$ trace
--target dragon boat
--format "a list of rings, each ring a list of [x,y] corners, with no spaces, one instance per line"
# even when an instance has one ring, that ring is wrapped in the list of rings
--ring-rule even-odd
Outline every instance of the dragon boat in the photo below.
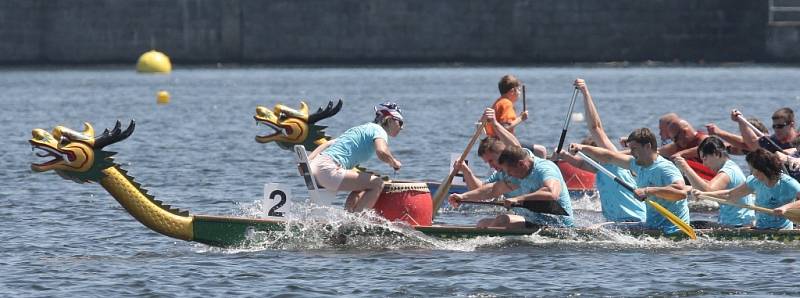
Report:
[[[126,139],[133,133],[135,126],[134,120],[123,130],[119,120],[113,129],[106,129],[100,136],[95,136],[93,126],[85,122],[83,132],[57,125],[51,132],[42,129],[34,129],[29,142],[38,156],[48,160],[42,163],[31,163],[31,169],[36,172],[53,171],[63,178],[79,183],[99,183],[132,216],[145,226],[158,233],[177,239],[197,242],[216,247],[228,247],[247,246],[262,238],[253,238],[253,234],[276,238],[291,236],[294,229],[298,229],[298,224],[279,219],[273,219],[191,214],[170,206],[152,196],[113,159],[115,152],[106,151],[106,147]],[[525,229],[481,229],[473,227],[444,225],[414,226],[399,224],[400,229],[408,229],[413,233],[419,233],[433,237],[445,239],[485,236],[513,237],[536,234],[541,236],[562,238],[580,235],[590,237],[599,233],[602,229],[580,228],[571,229],[540,227]],[[716,239],[744,239],[790,241],[800,240],[800,230],[778,231],[762,231],[746,229],[697,229],[698,236]],[[338,234],[346,236],[356,233],[375,235],[396,234],[397,230],[381,225],[376,225],[368,229],[337,230]],[[682,235],[666,236],[657,231],[630,231],[625,233],[634,236],[666,237],[677,240],[684,239]]]

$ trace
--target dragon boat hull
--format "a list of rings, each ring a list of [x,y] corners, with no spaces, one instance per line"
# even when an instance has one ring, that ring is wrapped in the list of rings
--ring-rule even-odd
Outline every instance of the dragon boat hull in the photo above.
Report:
[[[285,234],[289,230],[299,228],[296,223],[290,225],[281,220],[267,219],[227,217],[195,215],[193,222],[194,237],[190,240],[216,247],[229,247],[246,246],[252,243],[258,243],[252,236],[257,233],[276,234]],[[564,228],[540,227],[521,229],[479,228],[472,226],[448,225],[425,226],[407,227],[428,236],[443,239],[459,239],[481,237],[516,237],[532,235],[557,239],[563,239],[579,237],[590,238],[601,234],[603,230],[596,228]],[[758,230],[747,228],[696,229],[698,237],[723,241],[744,240],[766,240],[784,242],[800,241],[800,230]],[[634,237],[641,237],[664,238],[677,241],[689,239],[683,234],[666,235],[656,230],[619,230],[620,233]],[[376,226],[368,229],[359,228],[357,233],[376,236],[395,234],[399,233],[387,227]],[[350,232],[339,231],[345,236]]]

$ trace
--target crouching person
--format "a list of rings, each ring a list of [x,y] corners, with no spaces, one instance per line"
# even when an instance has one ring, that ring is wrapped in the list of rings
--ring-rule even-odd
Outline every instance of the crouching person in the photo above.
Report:
[[[495,227],[511,229],[521,229],[527,227],[544,226],[573,227],[571,202],[566,184],[557,166],[551,161],[530,155],[528,151],[516,146],[507,146],[499,156],[498,163],[502,170],[498,172],[499,176],[497,182],[483,184],[478,188],[462,194],[453,194],[448,198],[451,206],[458,207],[461,201],[483,201],[507,193],[518,190],[518,196],[507,198],[503,201],[506,207],[518,206],[527,201],[555,201],[568,214],[564,216],[534,212],[524,208],[516,207],[512,209],[515,214],[505,214],[479,221],[478,227]]]

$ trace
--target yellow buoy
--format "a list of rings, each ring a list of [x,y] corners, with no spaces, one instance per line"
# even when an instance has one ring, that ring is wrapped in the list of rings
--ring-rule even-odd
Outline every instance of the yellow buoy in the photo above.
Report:
[[[162,90],[157,93],[157,103],[160,104],[165,104],[169,103],[170,99],[170,95],[167,91],[163,90]]]
[[[172,66],[169,57],[162,53],[154,50],[151,50],[141,55],[137,63],[137,71],[144,73],[167,73],[171,72]]]

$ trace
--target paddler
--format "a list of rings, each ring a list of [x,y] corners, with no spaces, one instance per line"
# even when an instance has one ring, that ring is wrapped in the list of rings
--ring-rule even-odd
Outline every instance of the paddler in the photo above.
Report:
[[[638,187],[635,191],[637,197],[642,198],[646,197],[661,205],[685,222],[690,222],[689,210],[686,196],[689,189],[685,184],[682,175],[675,165],[658,154],[655,135],[648,128],[640,128],[633,131],[628,137],[627,141],[631,155],[612,151],[602,148],[578,144],[572,144],[569,150],[573,153],[580,151],[602,164],[613,164],[619,167],[627,169],[636,174],[636,183]],[[644,226],[649,229],[658,229],[667,234],[679,232],[679,228],[673,224],[656,210],[648,205],[646,211],[646,222]]]
[[[504,75],[498,83],[498,89],[500,94],[499,98],[495,100],[491,107],[495,112],[497,121],[508,131],[513,135],[515,128],[524,121],[527,120],[529,115],[527,110],[525,110],[517,116],[514,105],[519,99],[522,94],[522,82],[512,75]],[[538,156],[542,157],[546,156],[546,147],[539,145],[525,145]],[[487,136],[497,138],[494,127],[487,125],[486,130]]]
[[[517,146],[507,146],[499,156],[498,162],[502,170],[499,174],[499,181],[492,183],[487,183],[478,188],[462,194],[451,194],[449,200],[452,205],[457,207],[461,201],[481,201],[500,196],[502,194],[520,190],[520,194],[513,197],[508,197],[503,201],[506,207],[521,204],[526,201],[555,201],[569,215],[561,216],[534,212],[523,208],[514,208],[515,215],[508,214],[500,215],[491,223],[490,227],[501,227],[511,229],[518,229],[544,225],[548,226],[573,227],[572,210],[571,203],[567,187],[558,167],[551,161],[530,155],[529,151]]]
[[[484,111],[482,119],[497,132],[498,138],[488,137],[482,140],[478,149],[478,154],[495,172],[483,183],[474,175],[469,167],[464,163],[454,165],[455,168],[463,173],[469,191],[461,195],[452,195],[448,198],[451,206],[458,208],[462,200],[473,201],[487,201],[502,195],[507,198],[506,202],[517,202],[521,200],[509,200],[507,199],[522,198],[531,187],[520,187],[520,180],[506,173],[500,163],[500,156],[510,147],[518,148],[530,160],[544,160],[537,157],[527,148],[520,148],[518,140],[497,121],[493,109],[489,108]],[[562,221],[560,216],[538,215],[523,208],[512,208],[513,214],[502,214],[495,217],[482,219],[478,221],[477,227],[492,227],[521,228],[537,225],[561,225],[572,224],[571,218]],[[490,191],[497,184],[503,184],[509,188],[502,188],[502,192],[494,194]],[[567,202],[567,208],[561,207],[571,213],[571,203]],[[540,168],[545,169],[544,162],[540,162]],[[565,184],[563,188],[568,197],[568,192]],[[560,172],[556,166],[556,171],[561,178]]]
[[[795,127],[794,114],[792,108],[784,107],[775,111],[772,116],[772,127],[775,133],[767,137],[760,138],[742,122],[741,112],[733,110],[731,114],[732,120],[738,123],[745,143],[748,147],[748,150],[753,151],[759,147],[766,149],[771,152],[775,152],[782,149],[787,151],[791,154],[795,150],[792,142],[800,136]],[[778,147],[772,145],[773,141]]]
[[[704,165],[717,173],[711,181],[706,181],[699,176],[691,166],[681,157],[676,157],[674,161],[675,164],[689,181],[693,189],[708,192],[721,190],[732,189],[744,183],[746,178],[744,174],[737,164],[730,159],[726,150],[725,145],[721,139],[715,136],[710,136],[702,141],[697,148],[697,153],[700,157]],[[723,226],[734,227],[747,227],[752,226],[755,218],[754,211],[747,209],[726,205],[720,205],[718,223]],[[730,200],[734,202],[745,205],[752,205],[754,200],[752,196],[747,195]]]
[[[744,183],[732,189],[705,192],[698,189],[691,191],[695,196],[706,195],[717,197],[733,202],[737,199],[752,193],[756,193],[755,205],[760,207],[773,208],[776,213],[780,214],[791,208],[797,208],[796,200],[800,197],[800,183],[783,172],[780,160],[777,155],[759,147],[754,151],[747,154],[746,161],[752,174],[748,177]],[[756,216],[755,229],[793,229],[793,223],[785,218],[758,212]]]
[[[388,137],[396,137],[404,127],[403,116],[398,105],[389,101],[375,106],[375,118],[372,122],[353,127],[347,130],[340,136],[325,143],[317,148],[309,155],[310,165],[317,183],[330,190],[345,191],[352,191],[345,203],[345,209],[352,212],[357,212],[374,207],[383,188],[384,182],[380,177],[352,169],[357,165],[370,159],[373,154],[395,170],[399,170],[403,164],[392,155],[388,145]]]
[[[639,200],[629,191],[614,181],[606,175],[598,174],[595,179],[601,205],[602,213],[607,220],[617,222],[644,222],[646,214],[645,203]],[[608,137],[604,129],[599,115],[585,81],[579,78],[574,81],[574,86],[580,90],[583,96],[587,127],[596,146],[614,152],[618,152],[617,148]],[[579,157],[562,150],[557,156],[574,166],[587,171],[597,173],[596,169]],[[611,163],[605,163],[601,165],[632,186],[636,184],[629,170],[617,166]]]

